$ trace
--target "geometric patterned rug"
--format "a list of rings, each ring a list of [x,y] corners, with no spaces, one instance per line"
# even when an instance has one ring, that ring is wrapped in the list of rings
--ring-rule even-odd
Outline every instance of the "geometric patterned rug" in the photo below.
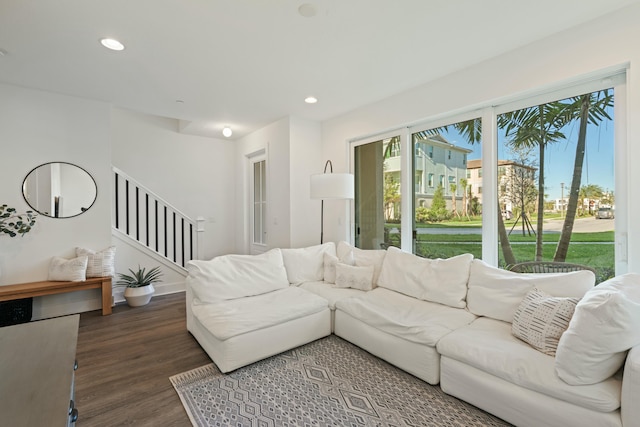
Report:
[[[221,426],[458,426],[508,426],[511,425],[467,403],[445,394],[439,387],[431,385],[399,369],[334,335],[330,336],[244,367],[223,375],[213,363],[169,378],[179,396],[193,425],[198,427]]]

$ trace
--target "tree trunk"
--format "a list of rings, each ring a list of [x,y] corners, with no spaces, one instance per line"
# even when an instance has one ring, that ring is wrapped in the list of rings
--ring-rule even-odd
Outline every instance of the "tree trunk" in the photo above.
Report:
[[[546,141],[546,137],[544,127],[544,106],[540,104],[539,109],[541,139],[539,143],[539,172],[538,195],[537,229],[536,242],[536,252],[535,261],[542,261],[543,257],[543,224],[544,202],[544,166]]]
[[[581,103],[580,122],[575,161],[567,210],[560,237],[554,257],[554,262],[565,262],[570,242],[577,209],[581,180],[586,144],[586,136],[591,94],[581,95]]]
[[[505,263],[507,267],[512,265],[516,263],[516,261],[508,236],[503,220],[502,215],[501,208],[498,202],[498,226],[500,245],[502,250]]]

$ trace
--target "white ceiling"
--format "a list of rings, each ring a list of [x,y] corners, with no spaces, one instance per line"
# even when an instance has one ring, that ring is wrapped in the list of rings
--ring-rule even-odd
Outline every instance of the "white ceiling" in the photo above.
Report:
[[[322,121],[421,84],[634,3],[639,0],[259,0],[0,0],[0,82],[109,102],[113,105],[141,112],[183,120],[185,132],[222,138],[221,129],[226,125],[233,127],[235,139],[287,115]],[[102,37],[115,37],[127,46],[123,52],[108,51],[98,43]],[[303,4],[312,4],[318,13],[313,17],[303,17],[297,10]],[[305,104],[303,99],[311,94],[320,100],[316,105]]]

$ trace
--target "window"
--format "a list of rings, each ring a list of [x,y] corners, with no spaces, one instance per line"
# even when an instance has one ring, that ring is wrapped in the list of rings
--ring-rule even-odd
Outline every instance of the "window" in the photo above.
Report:
[[[253,243],[262,245],[266,244],[266,205],[267,201],[266,196],[266,161],[264,160],[253,162]]]
[[[587,264],[597,269],[599,280],[608,279],[615,270],[614,222],[610,221],[597,233],[591,232],[582,225],[594,218],[597,206],[614,206],[615,200],[607,194],[614,194],[614,164],[613,117],[614,93],[613,87],[505,112],[497,116],[498,132],[498,194],[500,206],[506,221],[505,212],[512,212],[511,234],[499,229],[500,266],[525,261],[549,261]],[[588,111],[588,117],[579,115],[581,111]],[[597,249],[590,242],[599,241]],[[579,126],[586,119],[586,127]]]
[[[431,189],[427,196],[418,193],[414,194],[413,231],[412,252],[420,256],[430,258],[444,258],[464,253],[473,253],[476,258],[482,258],[482,227],[479,215],[481,207],[481,199],[470,190],[482,180],[472,180],[467,159],[467,155],[479,162],[481,153],[480,146],[480,118],[436,128],[429,128],[416,131],[411,135],[414,145],[426,143],[429,148],[431,161],[427,162],[416,157],[413,162],[414,171],[427,170],[427,185]],[[450,222],[454,219],[473,221],[472,225],[466,226],[463,233],[455,233],[461,228],[453,227]],[[430,140],[435,144],[447,144],[446,150],[441,150],[433,158],[433,145],[429,145]],[[473,128],[473,132],[467,139],[465,131]],[[448,231],[444,234],[434,233],[443,229]],[[437,184],[433,183],[437,174],[439,180]],[[452,145],[451,141],[463,141]]]
[[[401,185],[401,144],[399,135],[354,146],[355,198],[355,246],[364,249],[379,249],[386,245],[401,246]]]

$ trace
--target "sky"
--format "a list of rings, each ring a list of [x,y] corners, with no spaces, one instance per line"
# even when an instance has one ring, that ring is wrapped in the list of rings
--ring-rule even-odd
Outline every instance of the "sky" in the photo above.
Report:
[[[586,149],[581,186],[589,184],[599,185],[604,190],[614,190],[614,152],[613,121],[604,119],[599,126],[589,125],[587,134]],[[564,195],[567,199],[573,173],[575,154],[579,123],[575,121],[570,125],[562,129],[568,139],[549,145],[545,153],[545,193],[548,201],[561,198],[562,189],[560,184],[564,183]],[[481,159],[481,144],[471,145],[451,127],[448,132],[444,132],[443,136],[450,142],[455,145],[473,150],[468,156],[468,160]],[[514,155],[506,148],[504,135],[499,135],[498,142],[498,159],[503,160],[509,160],[514,159]],[[538,167],[538,149],[533,149],[532,154],[534,166]],[[613,119],[613,110],[608,113]]]

